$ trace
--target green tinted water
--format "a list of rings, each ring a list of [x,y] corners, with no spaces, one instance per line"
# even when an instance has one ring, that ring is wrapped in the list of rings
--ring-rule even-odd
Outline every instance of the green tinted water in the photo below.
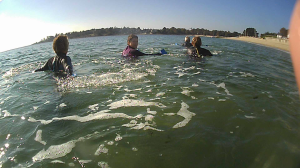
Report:
[[[169,54],[161,56],[145,56],[135,60],[124,60],[120,55],[126,44],[127,36],[116,36],[75,39],[70,40],[70,49],[68,54],[72,60],[77,76],[74,80],[55,80],[51,72],[30,73],[54,55],[51,43],[35,45],[0,53],[1,59],[0,64],[2,77],[0,81],[1,88],[0,105],[1,110],[0,121],[0,167],[82,167],[162,167],[298,167],[300,162],[299,98],[289,53],[283,51],[238,41],[202,37],[203,47],[209,49],[215,56],[201,59],[186,56],[186,50],[178,44],[183,42],[184,36],[139,35],[139,49],[146,53],[155,53],[164,48]]]

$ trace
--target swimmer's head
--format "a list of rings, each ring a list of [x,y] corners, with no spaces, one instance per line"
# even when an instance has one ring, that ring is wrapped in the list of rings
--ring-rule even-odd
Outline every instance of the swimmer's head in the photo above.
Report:
[[[127,42],[128,46],[132,47],[132,48],[136,49],[138,45],[138,36],[134,35],[135,34],[130,34],[128,37]]]
[[[66,54],[68,51],[69,46],[68,37],[65,35],[60,35],[56,37],[55,37],[53,41],[53,49],[55,52],[55,53],[59,54],[57,53],[62,53]]]
[[[190,42],[190,37],[188,36],[185,37],[185,42]]]
[[[202,44],[201,38],[198,36],[199,37],[194,37],[192,40],[192,45],[195,47],[200,47]]]

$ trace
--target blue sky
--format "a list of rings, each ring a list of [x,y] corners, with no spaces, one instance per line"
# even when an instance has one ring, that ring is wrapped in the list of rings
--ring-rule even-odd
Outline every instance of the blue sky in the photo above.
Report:
[[[130,1],[122,0],[90,0],[86,1],[78,0],[0,0],[0,52],[11,49],[31,44],[38,41],[47,36],[74,31],[86,30],[94,28],[121,27],[134,27],[163,29],[163,27],[190,28],[204,28],[210,30],[221,30],[241,32],[248,27],[253,27],[257,29],[258,33],[273,32],[277,33],[282,27],[289,28],[290,19],[296,0],[232,0],[228,1],[220,0],[191,0],[187,1],[183,0],[175,0],[171,1],[159,0],[146,1],[142,0],[134,0]]]

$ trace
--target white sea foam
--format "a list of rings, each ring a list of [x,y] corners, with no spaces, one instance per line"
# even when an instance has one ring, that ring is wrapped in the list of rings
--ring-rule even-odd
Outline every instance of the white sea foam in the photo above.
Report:
[[[123,124],[122,126],[127,127],[132,129],[141,130],[139,129],[147,130],[149,129],[157,131],[164,131],[156,128],[150,127],[154,125],[155,124],[149,124],[148,122],[142,123],[143,122],[139,123],[133,123],[131,122],[127,124]]]
[[[147,69],[147,71],[150,75],[155,76],[156,70],[154,69]]]
[[[156,97],[160,97],[164,95],[166,93],[164,92],[160,92],[156,94]]]
[[[195,83],[191,85],[194,87],[198,87],[199,85]]]
[[[192,117],[196,115],[196,114],[189,111],[188,110],[189,106],[186,103],[182,102],[181,104],[181,108],[177,113],[177,115],[179,115],[185,118],[184,119],[184,120],[180,122],[173,126],[173,128],[175,128],[184,127],[192,118]]]
[[[158,114],[157,113],[156,111],[151,111],[150,108],[147,108],[147,113],[154,115]]]
[[[106,144],[111,145],[115,144],[114,143],[114,141],[110,141]]]
[[[50,146],[47,150],[44,150],[44,149],[37,153],[32,159],[34,162],[41,161],[45,159],[54,159],[62,157],[71,152],[72,150],[75,146],[75,143],[79,140],[74,140],[58,145],[54,145]]]
[[[89,107],[87,107],[93,111],[95,111],[99,109],[98,104],[93,104],[95,105],[89,105]]]
[[[122,107],[126,107],[143,106],[156,106],[162,108],[167,107],[163,105],[163,104],[155,102],[146,102],[142,100],[125,99],[123,100],[119,100],[121,101],[114,102],[106,106],[110,106],[109,110],[110,109],[116,109]]]
[[[190,96],[190,93],[193,92],[194,92],[194,91],[187,87],[181,87],[181,88],[183,91],[181,93],[187,96]]]
[[[114,84],[119,84],[124,82],[138,80],[146,76],[148,76],[148,73],[144,73],[134,72],[134,69],[129,69],[125,68],[119,72],[113,73],[109,72],[105,74],[97,75],[84,76],[78,77],[72,79],[58,79],[57,81],[58,89],[59,91],[63,91],[68,90],[72,88],[80,88],[93,87],[104,86]]]
[[[123,139],[122,138],[118,133],[115,139],[115,141],[119,141]]]
[[[173,74],[177,74],[178,76],[178,78],[184,76],[186,74],[181,72],[177,72]]]
[[[98,166],[102,168],[110,168],[110,167],[107,162],[101,161],[102,162],[98,162]]]
[[[50,162],[53,163],[59,163],[64,164],[66,163],[60,160],[54,160]]]
[[[130,128],[132,129],[137,129],[138,130],[144,128],[146,126],[145,123],[141,123],[137,124],[134,126]]]
[[[151,126],[146,125],[143,129],[144,130],[149,130],[160,131],[158,132],[165,131],[160,129],[159,129],[151,127]]]
[[[64,103],[62,103],[58,106],[61,108],[68,106]]]
[[[72,140],[62,144],[58,145],[51,145],[47,150],[43,149],[36,154],[36,155],[32,157],[33,162],[37,162],[41,161],[45,159],[56,159],[64,156],[71,152],[77,142],[83,141],[91,138],[94,134],[98,134],[98,132],[95,132],[95,133],[84,136],[86,137],[81,137],[76,140]]]
[[[12,116],[11,113],[10,113],[6,110],[4,110],[1,112],[5,114],[3,116],[5,117]]]
[[[6,73],[1,77],[6,78],[13,76],[13,68],[12,68],[6,72]]]
[[[85,163],[83,164],[88,163],[92,162],[92,160],[77,160],[81,163]]]
[[[95,152],[94,155],[98,155],[97,156],[101,154],[102,153],[107,154],[108,153],[108,149],[103,145],[105,144],[101,144]]]
[[[143,88],[139,88],[131,90],[130,90],[127,88],[125,88],[124,91],[129,92],[137,91],[141,91],[142,89]]]
[[[8,140],[10,138],[11,134],[7,134],[6,140]]]
[[[42,140],[42,130],[39,130],[36,132],[36,136],[34,140],[44,145],[46,145],[46,142]]]
[[[242,72],[238,72],[243,75],[240,76],[245,77],[254,77],[256,76],[250,73]]]
[[[215,86],[220,87],[224,89],[227,95],[232,96],[234,95],[230,94],[228,90],[226,89],[225,84],[223,81],[222,83],[221,83],[218,85]]]
[[[31,122],[41,122],[41,123],[46,125],[54,121],[67,120],[71,120],[81,122],[87,122],[93,120],[100,120],[116,118],[124,118],[131,119],[136,118],[131,116],[130,116],[123,113],[106,113],[110,111],[111,110],[102,110],[102,111],[92,114],[86,115],[88,116],[81,117],[77,115],[69,116],[58,118],[56,117],[51,120],[37,120],[31,117],[29,117],[28,121]]]
[[[154,117],[153,115],[146,115],[145,117],[145,121],[152,121]]]
[[[257,117],[253,116],[249,116],[245,115],[245,117],[249,119],[253,119]]]
[[[164,113],[164,115],[169,116],[173,116],[177,113]]]

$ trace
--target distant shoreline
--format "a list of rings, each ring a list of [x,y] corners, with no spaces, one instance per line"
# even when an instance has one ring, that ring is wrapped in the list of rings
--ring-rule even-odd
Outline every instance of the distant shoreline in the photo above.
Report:
[[[219,38],[233,40],[241,41],[258,44],[269,47],[274,48],[275,48],[289,52],[290,50],[289,45],[289,41],[290,40],[286,39],[266,38],[266,39],[251,37],[239,36],[241,37],[222,37],[203,35],[186,35],[189,36],[199,36],[204,37]],[[30,45],[33,45],[42,43],[46,43],[44,42],[39,42],[35,43]],[[146,34],[149,35],[165,35],[163,34]],[[87,37],[78,37],[81,38],[89,38]],[[137,34],[140,35],[146,35],[144,34]],[[75,38],[73,39],[77,39],[79,38]],[[110,36],[109,34],[108,36]],[[97,37],[96,35],[95,37]]]
[[[275,48],[286,51],[290,52],[289,41],[288,39],[284,39],[268,38],[265,39],[252,37],[247,37],[241,36],[239,37],[224,37],[223,39],[235,40],[247,42],[252,43],[258,44],[269,47],[274,48]]]

